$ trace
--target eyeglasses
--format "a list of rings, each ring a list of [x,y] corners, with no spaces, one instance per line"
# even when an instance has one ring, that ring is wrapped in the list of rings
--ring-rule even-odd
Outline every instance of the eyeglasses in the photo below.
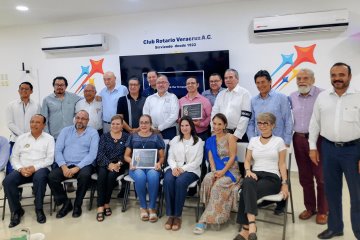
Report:
[[[64,84],[54,84],[55,87],[64,87],[66,85]]]
[[[138,87],[140,85],[138,84],[129,84],[129,87]]]
[[[150,122],[148,121],[140,121],[139,124],[144,125],[150,124]]]
[[[263,125],[261,126],[268,126],[271,124],[268,122],[257,122],[257,125],[259,126]]]
[[[210,83],[217,83],[221,81],[219,80],[214,80],[210,81]]]

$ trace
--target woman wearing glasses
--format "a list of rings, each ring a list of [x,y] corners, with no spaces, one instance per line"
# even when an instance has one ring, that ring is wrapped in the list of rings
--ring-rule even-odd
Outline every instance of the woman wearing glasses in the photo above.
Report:
[[[243,182],[241,191],[237,218],[237,222],[242,225],[242,229],[234,239],[235,240],[257,240],[256,230],[257,231],[255,220],[257,213],[257,200],[265,196],[279,193],[282,193],[285,200],[288,196],[287,173],[285,158],[286,160],[286,147],[282,138],[272,135],[272,131],[275,126],[276,118],[272,113],[260,113],[257,118],[257,124],[261,134],[260,136],[251,138],[248,147],[244,164],[246,174]],[[251,169],[251,160],[255,160]]]
[[[158,218],[156,211],[156,201],[158,194],[161,167],[164,161],[164,152],[165,144],[160,134],[154,133],[151,128],[152,124],[152,120],[149,115],[143,114],[139,120],[139,132],[131,134],[126,142],[125,159],[130,165],[130,169],[129,174],[135,182],[135,189],[140,201],[140,218],[144,221],[156,222]],[[131,164],[133,152],[134,149],[157,149],[158,160],[153,169],[141,169],[137,168]],[[149,205],[147,204],[146,197],[148,191],[149,197]]]

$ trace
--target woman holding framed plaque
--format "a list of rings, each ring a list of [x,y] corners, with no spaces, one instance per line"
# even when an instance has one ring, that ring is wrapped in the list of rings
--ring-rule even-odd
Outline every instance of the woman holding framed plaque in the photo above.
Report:
[[[170,146],[168,157],[169,168],[166,170],[164,178],[164,187],[166,206],[166,215],[169,217],[165,224],[165,229],[176,231],[181,228],[181,220],[182,212],[186,196],[187,196],[187,189],[190,184],[199,179],[201,171],[200,166],[202,162],[204,142],[197,136],[194,123],[190,117],[184,115],[179,122],[180,134],[172,139],[169,144]]]
[[[97,191],[98,195],[97,200],[97,214],[96,219],[100,222],[104,220],[106,216],[110,216],[112,213],[111,209],[109,205],[111,198],[112,191],[116,184],[116,178],[122,174],[128,169],[128,165],[124,160],[125,144],[129,135],[125,132],[123,132],[123,119],[120,115],[116,115],[111,118],[110,132],[103,134],[100,139],[96,161],[97,165],[98,178],[97,183]]]
[[[204,178],[201,186],[200,199],[205,205],[205,210],[193,231],[196,234],[201,234],[205,231],[207,224],[215,225],[218,227],[229,220],[231,210],[237,211],[238,191],[240,186],[239,182],[241,177],[236,159],[236,153],[237,149],[236,142],[232,135],[226,132],[227,120],[224,114],[218,112],[212,119],[213,130],[215,134],[206,141],[205,147],[207,155],[207,160],[209,161],[211,170]]]
[[[145,114],[140,117],[139,124],[140,131],[130,135],[126,143],[126,147],[124,159],[130,164],[130,169],[129,174],[135,182],[135,189],[139,198],[140,204],[140,218],[144,221],[156,222],[158,219],[156,211],[156,201],[158,194],[159,184],[161,171],[161,167],[164,161],[164,154],[165,144],[160,134],[154,133],[151,128],[152,120],[150,116]],[[149,206],[146,201],[146,195],[148,191],[149,197]]]

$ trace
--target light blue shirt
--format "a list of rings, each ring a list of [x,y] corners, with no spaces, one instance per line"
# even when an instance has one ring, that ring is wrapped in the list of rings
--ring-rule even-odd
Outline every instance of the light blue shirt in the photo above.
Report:
[[[48,96],[44,98],[41,111],[41,114],[45,116],[47,120],[46,122],[47,124],[45,131],[52,135],[56,140],[60,132],[64,127],[69,126],[73,124],[73,120],[75,113],[75,106],[77,102],[82,98],[74,93],[65,92],[64,99],[60,99],[53,93]]]
[[[285,144],[290,145],[292,137],[293,121],[291,112],[290,103],[287,96],[272,89],[268,94],[268,95],[265,99],[261,98],[260,93],[251,99],[251,103],[252,115],[250,120],[248,124],[247,133],[249,139],[255,136],[259,136],[260,132],[257,126],[257,117],[260,113],[269,112],[276,116],[276,125],[272,132],[276,136],[280,137],[284,140]]]
[[[84,132],[79,135],[76,130],[75,125],[63,128],[58,137],[56,142],[55,153],[55,161],[60,168],[63,165],[68,165],[66,166],[74,165],[79,167],[80,169],[84,167],[93,163],[96,158],[98,149],[99,138],[98,131],[88,125]]]
[[[123,96],[125,96],[129,93],[126,87],[122,85],[116,85],[114,89],[110,92],[106,87],[101,90],[100,95],[102,98],[103,113],[102,120],[106,122],[110,122],[112,117],[116,114],[117,108],[118,99]]]
[[[0,171],[4,169],[9,159],[10,150],[10,146],[8,140],[4,137],[0,136]]]

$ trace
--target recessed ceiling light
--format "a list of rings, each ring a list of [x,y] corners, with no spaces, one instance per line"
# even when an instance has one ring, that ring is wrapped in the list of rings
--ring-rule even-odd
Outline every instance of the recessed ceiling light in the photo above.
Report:
[[[18,5],[20,6],[16,6],[16,9],[19,11],[27,11],[30,9],[26,6]]]

